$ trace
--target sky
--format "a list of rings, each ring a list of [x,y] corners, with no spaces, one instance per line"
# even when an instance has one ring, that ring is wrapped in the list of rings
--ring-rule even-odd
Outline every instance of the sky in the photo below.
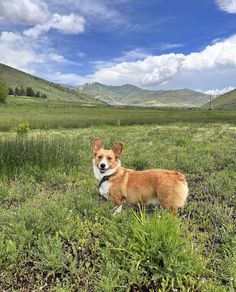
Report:
[[[19,69],[54,82],[75,86],[90,82],[98,82],[103,84],[112,85],[132,84],[146,89],[171,89],[188,88],[214,94],[219,94],[234,89],[236,85],[236,0],[104,0],[0,0],[0,63]]]

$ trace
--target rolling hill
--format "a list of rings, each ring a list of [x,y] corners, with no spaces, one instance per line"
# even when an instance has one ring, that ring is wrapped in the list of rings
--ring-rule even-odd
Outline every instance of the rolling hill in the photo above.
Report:
[[[209,99],[208,95],[188,89],[172,90],[164,91],[166,90],[145,90],[133,85],[127,84],[120,86],[107,86],[96,82],[94,83],[87,83],[76,88],[78,92],[87,94],[103,101],[110,104],[114,105],[147,106],[172,107],[195,107],[200,106],[206,103]]]
[[[212,101],[211,106],[212,109],[230,109],[235,110],[236,108],[236,89],[233,90],[228,92],[224,94],[217,97]],[[203,104],[202,108],[209,108],[209,103],[208,103],[204,105]]]
[[[81,92],[75,91],[73,87],[66,86],[47,81],[43,79],[29,74],[0,63],[0,79],[4,81],[8,87],[13,87],[13,88],[22,86],[25,88],[28,86],[32,87],[34,91],[39,91],[43,94],[47,95],[49,99],[79,102],[89,104],[99,104],[103,103],[103,102]]]
[[[89,83],[76,87],[68,86],[51,82],[13,68],[3,64],[0,64],[0,79],[4,81],[8,86],[13,88],[22,86],[25,88],[28,86],[32,87],[34,91],[39,91],[43,94],[47,95],[49,99],[79,102],[89,104],[99,104],[120,105],[129,106],[162,107],[198,107],[207,103],[209,98],[208,95],[188,89],[170,90],[146,90],[133,85],[127,84],[120,86],[109,86],[98,83]]]

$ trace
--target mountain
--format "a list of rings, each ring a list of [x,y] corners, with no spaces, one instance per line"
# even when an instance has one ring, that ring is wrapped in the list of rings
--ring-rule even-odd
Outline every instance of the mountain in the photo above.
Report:
[[[68,86],[47,81],[41,78],[32,75],[2,64],[0,64],[0,79],[4,81],[8,86],[13,88],[22,86],[25,88],[30,85],[35,92],[39,91],[43,94],[47,95],[49,99],[71,101],[75,101],[88,104],[102,104],[117,105],[140,106],[177,107],[197,107],[207,103],[209,99],[208,95],[188,89],[172,90],[146,90],[133,85],[127,84],[120,86],[109,86],[98,83],[89,83],[76,87]]]
[[[88,104],[98,104],[96,103],[102,104],[103,102],[90,96],[85,94],[86,93],[76,91],[73,87],[67,86],[62,85],[47,81],[43,79],[24,72],[0,63],[0,79],[4,81],[8,87],[12,87],[14,89],[16,86],[19,87],[23,86],[25,88],[28,86],[33,88],[34,92],[39,91],[43,94],[47,95],[49,99],[61,100],[70,101],[75,101]]]
[[[76,88],[78,92],[87,94],[103,101],[112,105],[154,106],[164,107],[195,107],[200,106],[206,103],[209,99],[208,95],[195,91],[189,89],[171,90],[150,90],[142,89],[138,87],[133,85],[127,84],[120,86],[107,86],[96,82],[94,83],[87,83]]]
[[[214,99],[213,100],[211,104],[211,108],[214,109],[236,109],[236,89],[233,90],[228,92],[224,94],[219,96]],[[204,105],[203,104],[202,108],[209,108],[209,103],[208,103]]]

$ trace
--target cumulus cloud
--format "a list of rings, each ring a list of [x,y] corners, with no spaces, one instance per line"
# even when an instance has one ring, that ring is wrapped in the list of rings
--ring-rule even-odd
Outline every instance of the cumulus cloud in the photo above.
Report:
[[[50,20],[43,24],[38,24],[31,28],[24,31],[24,35],[32,37],[37,38],[43,33],[47,32],[51,29],[55,29],[65,34],[78,34],[83,32],[84,30],[85,24],[85,20],[83,17],[76,14],[72,13],[68,15],[60,15],[56,13],[54,14],[53,14]]]
[[[236,35],[235,35],[225,40],[217,42],[212,45],[206,47],[202,52],[192,53],[186,56],[186,58],[184,64],[184,68],[192,70],[199,70],[211,68],[221,66],[236,66]]]
[[[106,0],[101,0],[97,1],[91,0],[76,0],[78,1],[70,0],[61,1],[53,0],[47,0],[49,7],[57,7],[60,9],[64,10],[69,7],[75,11],[83,15],[89,23],[99,22],[102,23],[108,23],[111,25],[117,25],[126,24],[127,22],[124,15],[119,11],[120,5],[130,1],[131,0],[112,0],[114,1]]]
[[[40,42],[34,42],[32,45],[32,40],[26,36],[19,33],[16,33],[4,31],[0,35],[0,62],[18,69],[32,73],[34,72],[34,67],[38,64],[48,64],[49,62],[53,63],[62,64],[67,64],[72,62],[63,56],[54,52],[48,48],[42,50]]]
[[[203,91],[206,95],[207,94],[215,96],[221,95],[227,92],[231,91],[235,89],[235,87],[229,86],[229,87],[221,89],[214,89]]]
[[[232,13],[232,14],[236,13],[236,0],[216,0],[216,3],[220,9],[228,13]]]
[[[141,60],[129,62],[123,62],[107,67],[98,69],[93,76],[93,80],[103,83],[110,84],[120,84],[130,82],[142,86],[157,86],[161,84],[170,82],[174,78],[180,75],[189,75],[198,73],[204,74],[206,73],[215,75],[217,70],[222,72],[231,70],[232,68],[236,70],[236,35],[235,35],[225,40],[220,41],[208,46],[200,52],[194,52],[187,55],[170,53],[157,56],[149,56]]]
[[[13,67],[16,68],[32,72],[32,69],[27,68],[27,66],[32,64],[33,63],[42,63],[43,61],[43,56],[36,53],[34,49],[32,47],[28,42],[26,38],[21,35],[17,33],[7,32],[2,32],[0,35],[0,62]]]
[[[47,75],[48,79],[53,81],[57,83],[74,85],[75,86],[86,83],[90,81],[90,78],[85,76],[74,73],[67,73],[57,72],[53,72],[53,74],[49,74]]]
[[[179,72],[183,66],[184,56],[183,54],[171,54],[153,57],[150,57],[145,60],[146,69],[150,68],[149,72],[144,75],[141,80],[141,83],[146,85],[158,83],[162,83],[166,81]]]
[[[6,0],[0,0],[0,19],[4,20],[9,22],[18,23],[29,25],[34,25],[34,26],[24,31],[24,35],[38,38],[42,34],[47,32],[51,29],[55,29],[62,33],[67,34],[78,34],[84,32],[85,22],[85,18],[75,13],[71,13],[67,15],[61,15],[57,13],[51,13],[48,9],[47,3],[41,0],[14,0],[10,1]]]
[[[164,82],[176,74],[180,71],[185,57],[183,54],[172,54],[174,53],[157,56],[151,56],[147,57],[142,60],[135,61],[131,62],[124,62],[114,65],[110,67],[102,68],[96,72],[93,76],[93,80],[96,81],[109,84],[109,83],[118,85],[124,83],[132,83],[143,86],[159,84]]]
[[[16,23],[31,24],[43,23],[48,20],[50,14],[47,7],[46,3],[42,1],[36,0],[0,0],[0,17],[8,21],[11,21]]]

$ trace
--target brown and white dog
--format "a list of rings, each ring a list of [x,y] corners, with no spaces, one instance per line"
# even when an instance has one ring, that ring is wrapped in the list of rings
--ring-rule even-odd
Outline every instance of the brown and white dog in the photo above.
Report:
[[[185,177],[182,173],[174,171],[161,169],[152,169],[141,171],[137,171],[130,169],[123,168],[119,159],[124,145],[120,143],[115,144],[111,150],[106,150],[103,148],[103,144],[99,138],[94,138],[92,145],[94,157],[93,162],[93,168],[95,177],[99,180],[99,193],[107,199],[111,200],[116,207],[115,209],[115,213],[120,212],[124,203],[133,205],[134,204],[159,204],[163,207],[169,209],[175,213],[183,206],[188,195],[188,186]]]

